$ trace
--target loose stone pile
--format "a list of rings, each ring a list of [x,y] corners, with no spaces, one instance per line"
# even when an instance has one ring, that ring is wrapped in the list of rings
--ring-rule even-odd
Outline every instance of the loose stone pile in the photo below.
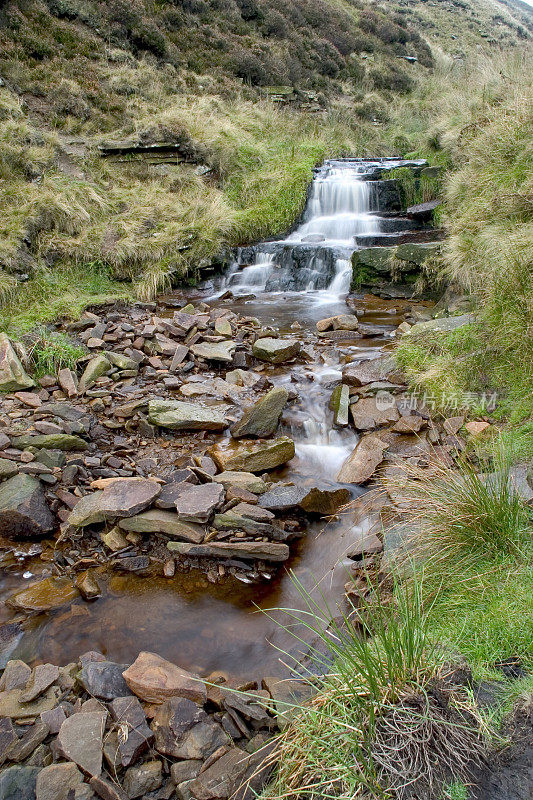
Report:
[[[112,663],[93,650],[82,655],[79,662],[60,667],[44,663],[32,669],[18,659],[8,662],[0,681],[0,797],[5,800],[131,800],[142,797],[146,800],[222,800],[229,797],[252,798],[268,777],[273,747],[272,736],[290,720],[294,705],[307,700],[314,693],[311,683],[266,677],[261,684],[233,685],[214,675],[209,683],[152,653],[142,651],[132,665]]]

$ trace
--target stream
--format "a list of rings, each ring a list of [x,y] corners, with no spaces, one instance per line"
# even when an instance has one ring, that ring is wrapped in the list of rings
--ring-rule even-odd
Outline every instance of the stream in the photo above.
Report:
[[[301,607],[303,603],[291,576],[291,570],[307,590],[334,610],[347,580],[346,552],[369,521],[350,508],[331,521],[310,521],[306,536],[291,546],[291,558],[268,579],[246,584],[231,577],[213,584],[201,572],[178,573],[171,579],[109,573],[99,577],[103,596],[90,604],[78,599],[68,607],[31,617],[23,622],[24,630],[11,657],[33,662],[68,663],[87,650],[98,650],[115,662],[130,663],[142,649],[152,651],[202,676],[214,671],[247,679],[286,673],[285,658],[280,652],[301,647],[279,624],[262,610]],[[239,315],[257,318],[263,326],[271,326],[295,337],[316,336],[316,323],[323,318],[350,312],[345,302],[352,275],[350,257],[355,248],[355,237],[381,231],[374,181],[363,180],[381,162],[354,160],[328,161],[316,172],[300,224],[284,239],[240,248],[232,266],[215,291],[189,291],[187,297],[230,308]],[[285,411],[280,433],[295,440],[296,457],[274,476],[299,483],[316,479],[333,482],[339,469],[358,441],[354,428],[335,429],[329,403],[332,388],[340,381],[342,365],[350,361],[375,358],[392,342],[394,332],[414,303],[359,295],[356,314],[365,325],[379,326],[379,334],[335,341],[320,350],[314,361],[280,366],[268,377],[276,385],[294,389],[300,398]],[[31,568],[26,561],[18,567],[16,562],[0,576],[0,589],[3,599],[26,584]],[[20,615],[2,606],[0,624],[20,619]],[[349,485],[354,499],[366,489]]]

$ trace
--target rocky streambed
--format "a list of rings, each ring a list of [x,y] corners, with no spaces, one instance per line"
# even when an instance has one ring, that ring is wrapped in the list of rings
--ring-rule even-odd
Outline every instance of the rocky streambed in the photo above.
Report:
[[[222,297],[208,304],[197,294],[192,300],[177,293],[155,304],[95,309],[65,328],[88,347],[77,372],[66,369],[35,381],[24,370],[21,353],[4,340],[2,372],[1,448],[0,523],[3,577],[1,719],[2,796],[47,798],[76,797],[222,798],[230,796],[264,759],[264,745],[290,714],[289,699],[309,697],[310,685],[287,671],[272,643],[305,663],[305,647],[256,609],[298,606],[299,595],[286,570],[290,567],[310,592],[316,587],[325,601],[340,602],[347,578],[395,546],[382,538],[382,520],[395,508],[393,495],[366,491],[408,459],[423,463],[431,448],[445,458],[459,446],[462,417],[437,425],[424,407],[407,396],[403,377],[386,351],[396,332],[428,314],[427,304],[365,296],[347,298],[285,296],[257,304],[254,298]]]

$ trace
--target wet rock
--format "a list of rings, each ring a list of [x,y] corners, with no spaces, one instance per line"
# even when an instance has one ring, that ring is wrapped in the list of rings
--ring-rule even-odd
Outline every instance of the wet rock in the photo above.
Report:
[[[57,686],[52,686],[42,695],[34,701],[27,703],[21,703],[20,698],[22,693],[22,689],[16,689],[0,692],[0,717],[8,717],[18,720],[28,719],[38,717],[42,712],[50,710],[56,706],[62,691]]]
[[[130,695],[130,691],[123,677],[123,673],[128,665],[120,664],[108,661],[93,661],[85,664],[81,671],[79,680],[84,689],[92,696],[102,700],[110,701],[116,698],[122,698]]]
[[[351,500],[351,493],[348,489],[322,484],[311,488],[299,502],[299,506],[308,513],[314,513],[327,516],[335,514]]]
[[[159,788],[162,784],[162,763],[159,761],[149,761],[138,767],[130,767],[126,772],[123,779],[123,786],[129,798],[134,799],[146,794]]]
[[[11,392],[30,388],[35,385],[33,379],[25,372],[19,359],[9,339],[5,333],[0,333],[0,392]]]
[[[23,766],[12,766],[0,773],[0,797],[4,800],[35,800],[35,792],[36,782],[40,769],[39,767]]]
[[[205,407],[195,403],[172,400],[165,400],[158,398],[152,398],[149,403],[148,419],[149,423],[173,430],[196,430],[221,431],[228,427],[228,423],[224,415],[227,407]]]
[[[213,481],[222,484],[227,490],[231,488],[247,491],[257,495],[262,494],[267,491],[267,485],[263,480],[252,473],[248,472],[229,470],[225,470],[219,474],[213,477]]]
[[[346,553],[346,557],[355,560],[368,556],[377,554],[382,552],[383,548],[383,544],[381,540],[376,534],[371,531],[365,531],[355,527],[356,534],[355,535],[356,541],[350,547]]]
[[[270,542],[218,542],[214,541],[207,544],[192,545],[178,542],[169,542],[166,547],[173,552],[186,556],[221,558],[259,559],[276,562],[282,562],[288,559],[290,554],[289,548],[286,544]]]
[[[346,460],[342,466],[337,476],[337,480],[341,483],[363,484],[371,478],[377,467],[383,459],[384,452],[390,445],[383,441],[376,435],[371,434],[363,437],[356,446],[353,452]]]
[[[160,533],[182,541],[199,543],[203,540],[205,533],[204,529],[198,525],[192,524],[180,519],[177,513],[164,510],[152,509],[119,522],[119,526],[123,531],[143,533]]]
[[[139,757],[151,747],[154,741],[154,734],[147,725],[144,711],[137,697],[129,696],[115,698],[109,705],[109,710],[113,719],[118,726],[126,726],[129,736],[118,738],[117,749],[118,760],[121,766],[127,767],[135,763]]]
[[[23,702],[29,702],[35,699],[49,688],[52,684],[58,680],[59,676],[59,669],[56,665],[48,664],[43,664],[35,667],[25,689],[21,695],[20,700]]]
[[[266,470],[274,469],[292,459],[295,454],[294,442],[289,437],[282,437],[274,440],[257,443],[241,443],[231,448],[223,449],[217,446],[212,447],[209,452],[219,469],[226,471],[241,470],[251,472],[262,472]]]
[[[347,365],[343,371],[343,382],[351,386],[363,386],[374,382],[383,381],[387,381],[397,385],[401,385],[403,381],[403,377],[399,371],[393,359],[389,356],[383,356],[378,358],[361,362],[353,362]]]
[[[107,712],[103,710],[75,714],[67,718],[62,725],[57,738],[59,748],[66,758],[78,765],[83,771],[91,776],[99,776],[102,770],[102,746]]]
[[[13,446],[22,449],[30,447],[66,451],[83,451],[88,449],[88,443],[78,436],[62,433],[64,434],[33,435],[29,434],[13,438],[12,442]]]
[[[79,385],[79,391],[82,393],[93,386],[99,378],[107,374],[112,368],[110,361],[103,355],[99,355],[89,361],[81,377]]]
[[[330,407],[333,411],[334,415],[334,424],[339,427],[346,427],[349,423],[349,418],[348,414],[349,410],[349,387],[345,384],[339,384],[333,391],[330,400]]]
[[[273,435],[277,429],[282,412],[288,400],[288,393],[286,389],[280,388],[274,388],[258,401],[249,409],[245,411],[241,420],[232,427],[231,434],[233,438],[252,437],[264,438]]]
[[[124,679],[132,692],[146,702],[161,703],[168,698],[176,696],[183,697],[199,703],[204,703],[207,696],[205,684],[195,675],[186,671],[153,653],[142,651],[134,662],[123,674]],[[179,543],[172,542],[168,544],[174,545]]]
[[[116,479],[104,489],[82,497],[69,516],[68,523],[74,527],[82,527],[114,519],[134,516],[144,510],[153,502],[160,492],[160,487],[156,482],[142,478]]]
[[[8,598],[6,602],[9,606],[26,611],[46,611],[51,609],[58,608],[74,600],[78,595],[78,591],[72,582],[65,578],[54,578],[50,577],[42,580],[21,591],[16,593]]]
[[[0,487],[0,535],[9,538],[32,538],[41,537],[53,531],[57,524],[55,517],[48,507],[40,481],[32,476],[21,474],[17,474],[5,481]]]
[[[362,431],[372,430],[377,427],[390,424],[396,422],[400,416],[394,401],[384,403],[380,397],[359,398],[358,402],[351,405],[350,410],[355,428]]]
[[[101,596],[101,591],[98,583],[92,573],[88,570],[87,570],[77,576],[75,584],[77,588],[84,600],[89,601],[94,600]]]
[[[253,345],[252,352],[255,357],[261,360],[276,364],[282,363],[296,356],[302,347],[298,340],[288,339],[278,339],[267,337],[257,340]]]
[[[191,352],[196,356],[203,359],[231,363],[233,359],[233,355],[236,348],[236,343],[232,341],[228,342],[211,343],[205,342],[194,344],[190,347]]]
[[[155,734],[155,749],[162,754],[170,757],[191,760],[204,760],[213,754],[218,748],[230,744],[230,740],[220,725],[209,716],[197,705],[192,701],[179,697],[174,697],[162,704],[155,714],[152,726]]]
[[[261,496],[258,502],[261,507],[267,509],[274,511],[287,511],[299,507],[301,500],[305,497],[308,492],[307,488],[301,486],[285,485],[278,485],[273,488]]]
[[[36,783],[35,800],[70,800],[75,797],[75,790],[82,785],[84,780],[82,774],[74,763],[61,763],[59,764],[52,764],[46,767],[39,772]]]
[[[194,522],[203,523],[207,522],[211,517],[213,513],[223,502],[225,493],[222,485],[218,483],[197,484],[199,485],[185,484],[182,485],[182,490],[177,497],[175,502],[175,506],[177,513],[181,519]]]
[[[333,329],[333,330],[354,331],[359,327],[358,319],[355,315],[343,314],[320,320],[316,325],[316,327],[319,332],[324,332]]]

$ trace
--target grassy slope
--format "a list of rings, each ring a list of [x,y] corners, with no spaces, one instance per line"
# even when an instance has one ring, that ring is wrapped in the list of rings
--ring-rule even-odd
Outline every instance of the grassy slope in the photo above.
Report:
[[[223,247],[284,230],[300,211],[313,165],[329,154],[407,152],[418,147],[434,108],[422,98],[433,60],[410,15],[370,8],[351,0],[336,0],[328,7],[320,0],[300,0],[289,10],[273,2],[200,0],[177,7],[169,4],[80,3],[76,0],[31,0],[5,3],[0,12],[0,69],[7,85],[0,88],[0,189],[3,211],[0,223],[0,293],[8,300],[2,325],[29,326],[38,314],[35,308],[12,319],[32,299],[32,283],[17,287],[13,275],[25,273],[36,277],[35,288],[45,319],[53,316],[61,280],[57,272],[77,270],[86,277],[86,290],[117,292],[116,280],[127,281],[120,291],[127,291],[131,280],[138,295],[147,298],[177,275],[190,274]],[[201,178],[192,166],[179,164],[154,167],[144,163],[110,163],[99,158],[95,145],[103,139],[136,135],[144,130],[151,138],[177,136],[191,141],[211,171]],[[266,100],[260,84],[277,81],[314,91],[322,102],[328,97],[329,113],[316,115],[293,109],[278,111]],[[480,22],[482,35],[469,30],[465,45],[475,40],[483,48],[495,24],[488,18]],[[502,43],[515,47],[522,37],[511,17],[502,30]],[[452,17],[447,28],[462,42],[461,20]],[[246,74],[234,53],[253,55]],[[404,54],[418,55],[419,63],[413,66],[402,60]],[[68,310],[68,295],[61,308]]]

